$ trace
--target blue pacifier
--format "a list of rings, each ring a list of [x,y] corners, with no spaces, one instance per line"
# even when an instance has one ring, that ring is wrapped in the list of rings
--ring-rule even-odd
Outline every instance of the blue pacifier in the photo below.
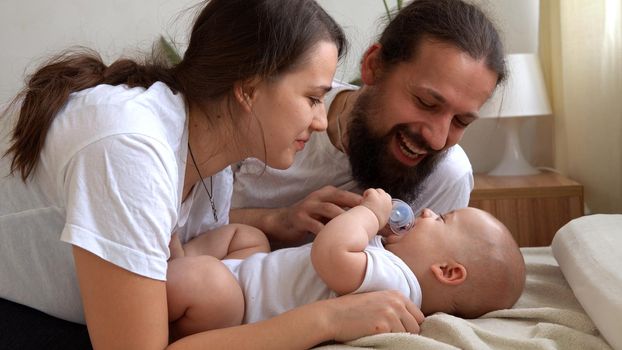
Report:
[[[404,232],[409,230],[414,226],[416,217],[412,209],[408,204],[401,200],[397,199],[392,199],[392,210],[388,222],[390,228],[395,234],[400,235]]]

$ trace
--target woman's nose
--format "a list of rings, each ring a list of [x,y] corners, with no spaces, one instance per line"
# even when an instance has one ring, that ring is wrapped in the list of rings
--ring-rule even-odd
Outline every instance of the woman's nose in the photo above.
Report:
[[[315,114],[311,122],[310,128],[314,131],[323,131],[327,129],[328,122],[327,119],[327,115],[324,107],[319,112]]]

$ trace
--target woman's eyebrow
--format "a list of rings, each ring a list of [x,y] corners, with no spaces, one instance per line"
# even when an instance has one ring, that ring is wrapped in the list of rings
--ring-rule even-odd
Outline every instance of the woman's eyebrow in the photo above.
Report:
[[[321,90],[323,93],[327,93],[332,90],[332,86],[322,85],[318,85],[320,86],[314,86],[313,89]]]

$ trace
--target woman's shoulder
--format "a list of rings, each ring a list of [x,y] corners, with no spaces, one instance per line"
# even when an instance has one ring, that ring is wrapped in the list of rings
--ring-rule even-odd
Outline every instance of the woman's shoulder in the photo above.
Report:
[[[186,109],[184,99],[180,94],[176,94],[164,84],[158,82],[148,88],[138,87],[131,88],[126,85],[100,85],[71,94],[65,106],[56,117],[50,134],[73,135],[75,130],[79,130],[79,138],[89,137],[93,139],[97,139],[118,134],[139,134],[156,138],[168,143],[176,143],[186,130]]]
[[[48,133],[45,150],[51,149],[68,159],[86,147],[106,138],[132,139],[140,143],[148,142],[167,152],[180,153],[187,133],[185,105],[181,96],[175,95],[165,84],[157,83],[148,88],[130,88],[124,85],[115,86],[109,85],[100,85],[72,94],[66,105],[55,118]]]

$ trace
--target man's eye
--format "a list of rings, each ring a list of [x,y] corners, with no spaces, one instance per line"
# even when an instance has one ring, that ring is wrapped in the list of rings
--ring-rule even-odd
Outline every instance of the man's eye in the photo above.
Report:
[[[457,116],[453,118],[454,123],[455,123],[458,127],[465,128],[470,125],[470,121],[466,121],[461,118]]]
[[[416,97],[417,101],[420,106],[426,109],[431,109],[435,107],[435,105],[433,104],[428,103],[419,97]]]

